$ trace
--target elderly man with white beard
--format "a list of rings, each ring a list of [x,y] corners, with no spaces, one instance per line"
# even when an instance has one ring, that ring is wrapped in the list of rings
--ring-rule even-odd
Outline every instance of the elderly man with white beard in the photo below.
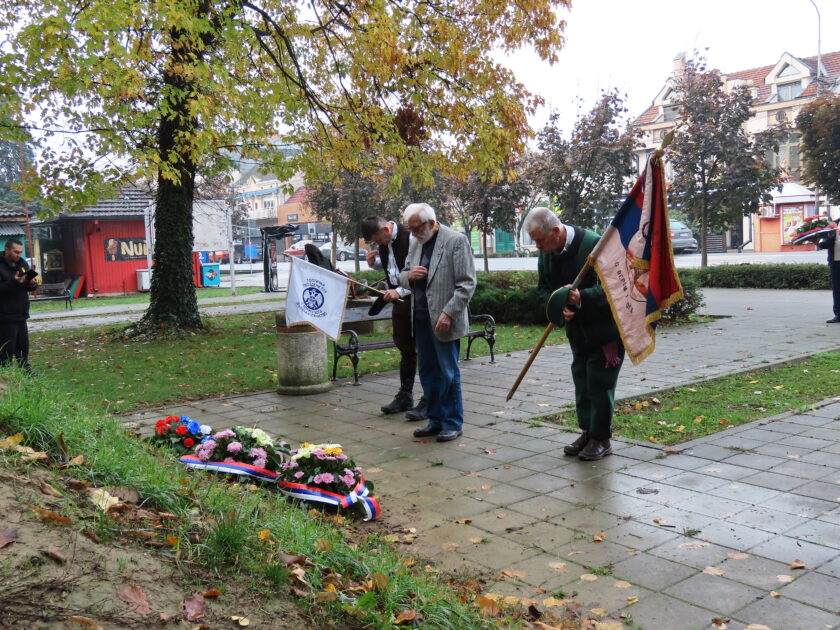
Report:
[[[460,339],[469,331],[468,305],[476,286],[476,278],[472,251],[465,235],[440,224],[432,207],[424,202],[407,205],[403,213],[403,222],[413,235],[404,267],[400,274],[400,285],[412,290],[412,320],[417,348],[419,376],[427,403],[428,425],[414,431],[414,436],[419,438],[436,436],[437,441],[444,442],[456,439],[462,434],[463,408],[459,366]]]

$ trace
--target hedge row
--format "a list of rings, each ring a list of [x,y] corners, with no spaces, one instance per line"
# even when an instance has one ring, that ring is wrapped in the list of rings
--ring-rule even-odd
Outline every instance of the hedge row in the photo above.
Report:
[[[495,271],[495,272],[477,272],[477,286],[469,306],[473,314],[491,314],[497,323],[514,324],[546,324],[544,304],[537,291],[538,276],[536,271]],[[664,318],[676,321],[687,318],[703,305],[702,294],[697,283],[694,279],[683,280],[685,298],[665,311]],[[381,272],[365,271],[352,275],[369,283],[382,278]]]
[[[682,281],[692,277],[701,287],[730,288],[798,289],[831,289],[830,273],[828,265],[813,263],[803,263],[801,264],[759,264],[721,265],[702,268],[678,270]]]

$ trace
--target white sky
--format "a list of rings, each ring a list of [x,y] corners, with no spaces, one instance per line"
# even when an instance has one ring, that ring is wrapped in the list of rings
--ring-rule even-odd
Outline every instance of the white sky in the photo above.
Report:
[[[628,116],[635,118],[648,107],[672,71],[674,58],[679,52],[708,49],[705,53],[711,67],[730,72],[774,64],[785,51],[797,57],[816,56],[818,33],[817,10],[809,0],[574,0],[572,9],[561,13],[567,22],[566,41],[558,64],[551,66],[542,62],[532,53],[519,53],[506,61],[529,90],[544,96],[545,104],[530,123],[537,130],[546,124],[550,110],[561,112],[561,128],[568,133],[578,113],[576,97],[583,98],[582,113],[589,111],[603,89],[617,88],[627,94]],[[815,0],[821,16],[821,53],[840,51],[840,0]]]

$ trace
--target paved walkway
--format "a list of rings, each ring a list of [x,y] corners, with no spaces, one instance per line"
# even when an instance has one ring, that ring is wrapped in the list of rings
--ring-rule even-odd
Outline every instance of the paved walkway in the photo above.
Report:
[[[108,326],[121,323],[127,323],[139,320],[148,307],[146,303],[117,305],[87,306],[70,310],[57,310],[33,312],[29,321],[29,331],[38,332],[52,330],[63,330],[87,326]],[[230,313],[250,313],[276,311],[279,303],[285,300],[285,292],[265,293],[261,292],[234,296],[222,296],[198,299],[199,309],[203,315],[218,315]]]
[[[535,417],[562,410],[572,399],[567,346],[544,348],[512,402],[503,401],[527,354],[521,351],[500,356],[495,366],[483,359],[461,364],[466,416],[464,437],[448,444],[410,438],[418,424],[380,415],[379,406],[391,398],[398,380],[394,372],[367,376],[358,388],[344,382],[325,394],[290,398],[269,392],[203,401],[134,414],[132,418],[151,421],[166,413],[187,414],[218,429],[238,424],[254,424],[292,441],[341,442],[375,482],[386,519],[412,555],[429,558],[444,569],[480,569],[490,580],[486,591],[523,597],[573,597],[587,608],[632,616],[633,627],[649,630],[686,630],[712,627],[712,619],[725,619],[729,629],[742,629],[751,622],[779,630],[840,628],[840,389],[823,393],[827,401],[812,410],[781,415],[727,430],[665,451],[653,445],[614,440],[615,455],[591,464],[562,456],[560,449],[571,437],[559,427],[540,424]],[[706,290],[707,313],[727,316],[711,323],[659,330],[657,351],[639,366],[626,365],[619,380],[618,395],[627,398],[840,347],[840,327],[822,323],[831,314],[829,291]],[[798,560],[805,568],[790,568]]]

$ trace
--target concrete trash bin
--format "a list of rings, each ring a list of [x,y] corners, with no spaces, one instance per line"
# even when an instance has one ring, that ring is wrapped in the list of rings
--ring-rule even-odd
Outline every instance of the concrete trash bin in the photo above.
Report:
[[[332,388],[332,384],[329,378],[329,367],[327,357],[327,336],[312,326],[304,325],[286,326],[286,309],[281,309],[276,314],[278,375],[277,392],[286,395],[301,395],[325,392]]]

